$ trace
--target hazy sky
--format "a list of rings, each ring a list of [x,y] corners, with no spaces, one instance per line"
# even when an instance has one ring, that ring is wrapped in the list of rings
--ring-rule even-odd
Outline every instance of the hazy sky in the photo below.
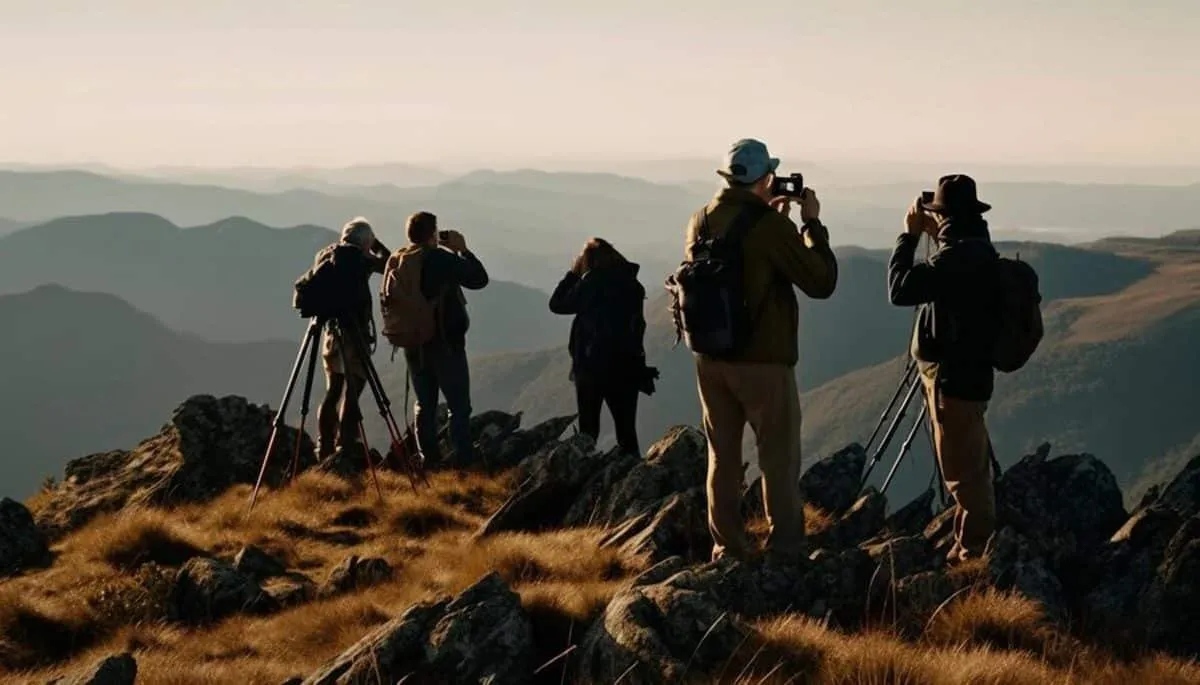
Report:
[[[428,1],[182,0],[0,0],[0,160],[46,163],[93,161],[122,165],[340,165],[364,162],[521,163],[543,158],[622,158],[717,157],[738,136],[762,137],[777,153],[811,159],[955,160],[1029,163],[1200,164],[1200,0],[837,0],[522,2],[514,0]]]

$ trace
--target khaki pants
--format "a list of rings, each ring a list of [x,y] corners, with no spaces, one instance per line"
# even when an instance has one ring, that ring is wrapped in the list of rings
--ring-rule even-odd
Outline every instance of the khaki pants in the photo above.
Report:
[[[741,499],[743,486],[742,441],[745,426],[748,422],[755,434],[769,532],[767,549],[784,554],[800,554],[805,546],[804,515],[798,487],[801,464],[801,412],[794,368],[788,365],[732,363],[697,357],[697,376],[708,448],[708,523],[714,542],[713,559],[726,555],[744,558],[749,551],[741,513]]]
[[[954,523],[955,543],[948,556],[952,560],[962,560],[981,556],[996,525],[995,501],[990,455],[990,442],[984,418],[987,403],[957,399],[938,392],[935,387],[936,367],[932,367],[922,374],[939,464],[947,489],[958,505]]]

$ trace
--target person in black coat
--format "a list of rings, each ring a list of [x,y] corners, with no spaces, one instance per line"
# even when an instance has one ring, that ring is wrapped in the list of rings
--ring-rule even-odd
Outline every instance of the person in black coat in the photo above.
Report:
[[[643,308],[645,290],[637,278],[640,265],[627,261],[609,242],[595,237],[587,243],[571,269],[559,283],[550,299],[549,308],[554,314],[575,315],[570,334],[569,350],[572,358],[571,377],[576,387],[580,432],[598,439],[601,407],[606,403],[613,418],[618,446],[625,453],[641,455],[636,429],[638,393],[651,386],[654,370],[646,366],[644,346],[645,322]]]

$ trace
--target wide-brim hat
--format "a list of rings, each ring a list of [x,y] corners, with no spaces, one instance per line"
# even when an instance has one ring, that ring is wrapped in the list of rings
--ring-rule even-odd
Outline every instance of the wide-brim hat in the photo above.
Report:
[[[722,168],[715,170],[718,174],[729,180],[741,183],[752,183],[773,172],[779,167],[780,160],[771,156],[768,151],[767,146],[762,141],[747,138],[739,140],[733,144],[726,154]]]
[[[983,214],[991,209],[991,205],[979,200],[977,196],[977,188],[975,180],[966,174],[954,174],[941,177],[938,182],[933,198],[930,202],[921,202],[920,207],[925,210],[947,215],[978,214]]]

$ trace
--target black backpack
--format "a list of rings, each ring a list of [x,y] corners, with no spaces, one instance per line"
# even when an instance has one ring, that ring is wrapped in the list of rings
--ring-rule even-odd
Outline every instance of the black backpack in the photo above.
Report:
[[[313,266],[294,283],[293,306],[303,318],[342,319],[352,315],[360,305],[358,294],[363,276],[355,266],[362,264],[360,249],[352,245],[338,244],[326,248],[318,255]]]
[[[576,330],[578,345],[576,352],[578,362],[582,367],[593,370],[606,370],[621,362],[635,358],[640,354],[644,330],[641,324],[640,305],[636,308],[628,307],[625,301],[618,301],[617,297],[625,294],[612,293],[613,298],[599,307],[590,307],[576,316]]]
[[[1000,257],[997,264],[998,296],[996,311],[996,335],[992,352],[993,368],[1003,372],[1013,372],[1023,367],[1037,348],[1044,334],[1043,322],[1040,307],[1042,299],[1039,289],[1039,278],[1035,270],[1026,261]]]
[[[766,205],[755,204],[745,208],[735,219],[724,236],[716,238],[711,235],[707,219],[707,207],[699,212],[700,229],[692,249],[693,260],[683,262],[673,274],[667,278],[665,285],[673,300],[671,308],[676,328],[677,344],[681,337],[693,352],[720,359],[736,356],[748,343],[754,324],[753,318],[745,301],[744,282],[743,242],[746,234],[770,208]]]

